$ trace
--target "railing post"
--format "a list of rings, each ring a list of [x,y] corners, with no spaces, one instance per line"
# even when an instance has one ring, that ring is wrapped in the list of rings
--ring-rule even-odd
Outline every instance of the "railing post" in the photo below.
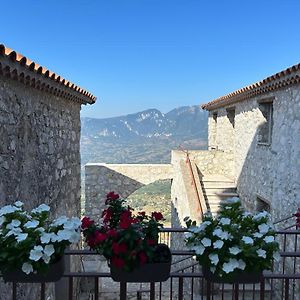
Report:
[[[41,285],[41,300],[45,300],[45,282],[42,282]]]
[[[150,300],[155,300],[155,282],[151,282],[150,285]]]
[[[73,298],[73,277],[69,277],[69,300],[72,300]]]
[[[234,300],[238,300],[239,298],[239,284],[238,283],[234,283]]]
[[[260,300],[264,300],[265,296],[265,280],[263,276],[263,274],[260,279]]]
[[[17,287],[16,282],[13,282],[12,285],[13,285],[13,289],[12,298],[13,300],[17,300]]]
[[[207,300],[210,300],[211,298],[211,282],[208,280],[206,281],[207,285]]]
[[[284,300],[288,300],[289,298],[289,278],[286,278],[285,281],[285,293]]]
[[[183,300],[183,277],[179,277],[179,281],[178,294],[178,300]]]
[[[95,300],[98,300],[99,296],[99,280],[98,279],[100,278],[96,277],[95,278]]]
[[[120,283],[120,300],[126,300],[127,296],[127,283],[122,281]]]

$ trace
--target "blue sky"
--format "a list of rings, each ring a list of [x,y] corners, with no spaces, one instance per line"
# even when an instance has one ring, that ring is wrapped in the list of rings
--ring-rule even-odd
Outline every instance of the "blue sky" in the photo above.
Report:
[[[64,0],[41,1],[26,0],[1,3],[0,34],[0,42],[27,56],[93,93],[98,97],[96,104],[82,108],[81,115],[101,118],[131,113],[150,108],[156,108],[164,112],[180,106],[201,104],[261,79],[292,65],[300,62],[300,1],[296,0],[211,1],[191,0],[77,0],[70,1]]]

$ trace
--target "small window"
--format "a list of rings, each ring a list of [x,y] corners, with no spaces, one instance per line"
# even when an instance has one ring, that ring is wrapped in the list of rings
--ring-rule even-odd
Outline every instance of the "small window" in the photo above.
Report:
[[[256,207],[257,212],[259,212],[266,211],[270,213],[270,206],[269,202],[265,199],[259,196],[257,196]]]
[[[267,102],[263,102],[259,103],[259,108],[265,120],[260,126],[259,128],[258,137],[258,142],[264,144],[271,144],[272,131],[273,123],[273,104],[272,100]]]
[[[229,108],[225,111],[227,111],[227,115],[228,119],[232,125],[233,129],[235,126],[235,108]]]
[[[218,115],[217,113],[213,113],[213,119],[215,123],[217,123],[217,119]]]

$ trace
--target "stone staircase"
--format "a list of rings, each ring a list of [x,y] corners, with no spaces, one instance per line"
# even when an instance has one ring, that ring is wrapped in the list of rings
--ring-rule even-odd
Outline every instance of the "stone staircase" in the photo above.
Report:
[[[220,207],[221,202],[227,198],[234,197],[238,197],[236,190],[236,185],[233,180],[229,178],[222,175],[215,174],[213,175],[203,175],[201,182],[203,193],[206,203],[208,211],[211,211],[212,215],[216,215]]]

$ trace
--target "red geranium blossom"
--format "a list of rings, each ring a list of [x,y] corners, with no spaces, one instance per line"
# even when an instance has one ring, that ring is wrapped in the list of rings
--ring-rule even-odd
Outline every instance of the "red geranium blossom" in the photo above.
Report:
[[[162,213],[158,212],[152,212],[152,217],[155,218],[156,222],[157,221],[163,220],[163,216]]]
[[[140,252],[139,255],[140,264],[143,265],[147,262],[147,256],[144,252]]]
[[[125,264],[125,261],[121,258],[115,256],[115,257],[112,258],[111,263],[118,268],[123,268]]]
[[[82,229],[86,229],[87,228],[93,224],[94,224],[94,220],[93,222],[89,217],[84,217],[81,221],[81,227]]]

